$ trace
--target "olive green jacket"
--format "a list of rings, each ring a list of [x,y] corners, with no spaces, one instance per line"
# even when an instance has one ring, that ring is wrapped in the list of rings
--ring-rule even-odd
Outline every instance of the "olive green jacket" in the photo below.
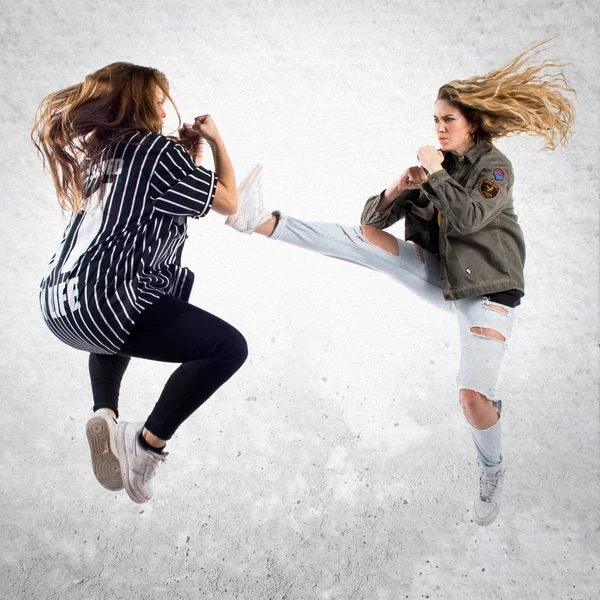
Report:
[[[439,255],[441,271],[440,275],[445,299],[453,300],[513,289],[524,291],[524,278],[525,246],[522,231],[513,207],[512,189],[514,180],[512,165],[506,157],[490,143],[482,141],[461,158],[451,153],[445,153],[443,169],[428,176],[428,181],[417,190],[408,190],[401,193],[384,212],[375,211],[384,193],[371,197],[365,204],[360,223],[383,229],[404,218],[405,222],[405,239]],[[438,228],[436,208],[443,215]]]

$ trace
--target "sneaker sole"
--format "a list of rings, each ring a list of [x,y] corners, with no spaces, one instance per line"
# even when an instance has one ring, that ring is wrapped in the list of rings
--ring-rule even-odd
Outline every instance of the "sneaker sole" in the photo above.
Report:
[[[242,192],[244,188],[251,184],[258,175],[262,169],[262,164],[257,164],[254,168],[246,177],[240,184],[237,189],[237,193],[238,195]],[[225,222],[228,225],[232,226],[236,223],[235,215],[230,215]],[[242,206],[243,205],[238,205],[238,213]]]
[[[95,477],[102,486],[111,491],[118,491],[124,488],[123,483],[119,460],[117,456],[111,451],[109,426],[105,420],[101,417],[93,417],[87,422],[86,429],[86,434],[90,448],[92,466]]]
[[[125,432],[126,423],[122,423],[117,430],[116,440],[117,442],[117,448],[120,459],[119,463],[120,465],[120,472],[125,490],[130,498],[135,502],[139,504],[146,503],[148,499],[138,496],[133,488],[129,479],[129,466],[127,454],[124,431]]]

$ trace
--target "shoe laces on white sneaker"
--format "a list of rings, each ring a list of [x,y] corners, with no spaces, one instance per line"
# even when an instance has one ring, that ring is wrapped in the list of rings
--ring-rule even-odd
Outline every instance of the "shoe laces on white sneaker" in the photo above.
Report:
[[[504,475],[504,468],[495,473],[490,473],[482,472],[479,481],[479,497],[480,501],[490,503],[495,502],[500,491],[501,482]]]
[[[490,525],[496,518],[499,513],[501,489],[503,478],[505,473],[505,469],[501,469],[495,473],[488,473],[482,472],[479,481],[479,496],[475,499],[473,507],[474,511],[474,520],[478,525],[485,526]]]
[[[166,460],[168,453],[155,453],[157,452],[142,450],[147,452],[145,470],[143,476],[143,481],[146,482],[153,478],[160,464]]]
[[[121,472],[124,486],[130,498],[136,502],[141,503],[148,501],[153,496],[152,484],[151,482],[159,465],[166,460],[168,453],[159,454],[145,449],[138,438],[143,427],[143,423],[135,423],[121,422],[117,431],[117,439]]]

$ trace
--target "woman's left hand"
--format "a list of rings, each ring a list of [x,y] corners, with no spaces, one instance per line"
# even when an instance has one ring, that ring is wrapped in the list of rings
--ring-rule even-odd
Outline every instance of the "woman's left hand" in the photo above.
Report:
[[[430,174],[434,173],[442,169],[442,163],[444,159],[444,153],[433,146],[424,146],[419,149],[417,153],[417,159]]]
[[[179,134],[180,138],[184,138],[194,143],[201,143],[202,139],[202,135],[198,129],[194,127],[194,125],[185,122],[179,130]]]
[[[185,122],[179,130],[179,135],[180,139],[186,139],[190,144],[191,148],[190,152],[192,155],[196,164],[198,165],[202,162],[203,146],[203,138],[200,132],[192,125]]]

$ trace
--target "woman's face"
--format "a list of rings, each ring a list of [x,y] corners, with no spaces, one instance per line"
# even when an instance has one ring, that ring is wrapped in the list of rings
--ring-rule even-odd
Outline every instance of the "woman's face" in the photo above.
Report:
[[[163,122],[166,117],[166,113],[164,109],[165,95],[162,89],[156,84],[155,91],[155,100],[157,108],[157,111]]]
[[[434,113],[435,130],[442,151],[450,151],[460,155],[466,154],[474,144],[471,134],[475,131],[476,126],[469,123],[459,109],[446,100],[439,100],[435,102]]]

